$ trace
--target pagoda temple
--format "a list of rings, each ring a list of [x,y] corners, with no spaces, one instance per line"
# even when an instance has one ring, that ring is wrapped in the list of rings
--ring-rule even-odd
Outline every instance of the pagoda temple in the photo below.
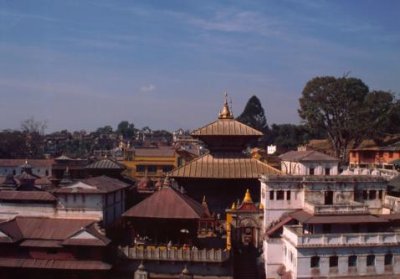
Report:
[[[255,197],[259,197],[260,189],[260,183],[258,179],[260,175],[280,174],[280,171],[244,153],[244,151],[250,142],[254,142],[261,137],[263,133],[234,119],[234,117],[228,104],[227,97],[225,97],[225,102],[220,112],[217,120],[192,132],[192,137],[201,140],[207,147],[209,152],[170,172],[170,177],[175,179],[181,187],[182,185],[190,196],[200,201],[203,195],[207,196],[210,209],[215,212],[223,214],[226,208],[229,208],[232,201],[241,197],[243,192],[249,189],[253,193]]]

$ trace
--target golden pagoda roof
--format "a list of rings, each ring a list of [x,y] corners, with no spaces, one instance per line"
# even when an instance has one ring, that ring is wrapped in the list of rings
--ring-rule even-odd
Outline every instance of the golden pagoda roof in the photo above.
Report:
[[[234,119],[234,117],[229,107],[227,99],[227,95],[225,95],[225,101],[223,106],[220,112],[217,120],[211,123],[193,131],[191,135],[195,137],[198,136],[256,136],[258,137],[263,135],[263,133],[257,130]]]
[[[193,131],[191,135],[195,137],[198,136],[255,136],[259,137],[263,135],[263,133],[234,119],[219,119],[207,125]]]
[[[223,179],[258,179],[261,174],[269,175],[272,174],[282,174],[279,170],[272,167],[256,159],[247,157],[239,153],[235,153],[211,154],[209,153],[195,159],[181,167],[175,169],[169,173],[170,177],[202,178]]]

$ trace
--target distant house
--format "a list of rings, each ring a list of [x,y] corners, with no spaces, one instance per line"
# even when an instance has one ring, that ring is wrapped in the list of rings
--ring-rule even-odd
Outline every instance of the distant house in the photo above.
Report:
[[[57,213],[57,200],[55,196],[48,192],[42,191],[11,191],[0,191],[0,217],[8,219],[13,218],[17,216],[56,217]]]
[[[59,202],[59,211],[64,211],[67,216],[71,213],[78,214],[95,216],[103,221],[103,225],[106,226],[110,225],[121,216],[125,209],[125,192],[130,185],[117,179],[112,178],[105,176],[99,176],[81,180],[70,185],[54,190],[53,193],[57,198]]]
[[[52,176],[52,166],[55,160],[49,159],[29,159],[29,161],[24,159],[0,159],[0,176],[5,176],[10,174],[15,175],[22,174],[23,170],[27,167],[31,168],[33,175],[40,176]]]
[[[56,278],[60,279],[79,278],[108,278],[107,274],[111,267],[111,265],[105,261],[110,240],[101,233],[94,220],[74,219],[56,219],[40,217],[17,217],[11,220],[0,222],[0,278]]]
[[[133,178],[140,179],[144,177],[148,177],[153,180],[163,177],[169,172],[178,166],[180,156],[176,151],[174,147],[170,146],[159,146],[161,147],[156,147],[136,148],[126,151],[126,159],[122,162],[127,168],[127,174]]]
[[[282,173],[286,174],[299,175],[338,175],[338,166],[339,160],[333,157],[320,152],[311,150],[306,151],[290,151],[279,156],[281,160],[281,169]]]
[[[122,164],[114,160],[107,158],[103,158],[105,159],[98,160],[90,164],[85,167],[87,175],[92,176],[97,176],[104,175],[115,178],[119,179],[122,178],[121,174],[125,169],[126,167]]]
[[[86,177],[86,171],[85,167],[88,163],[89,162],[85,159],[74,159],[64,155],[54,158],[54,162],[52,166],[53,170],[53,176],[58,179],[62,179],[64,172],[68,169],[69,174],[72,179],[81,179]]]
[[[397,143],[389,146],[383,147],[367,147],[363,148],[351,149],[349,155],[349,163],[351,167],[373,167],[389,169],[395,169],[397,161],[400,167],[400,142]]]

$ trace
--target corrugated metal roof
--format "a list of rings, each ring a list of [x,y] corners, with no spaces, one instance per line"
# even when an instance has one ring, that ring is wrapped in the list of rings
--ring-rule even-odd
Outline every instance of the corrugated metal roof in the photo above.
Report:
[[[130,209],[123,214],[124,217],[151,218],[176,219],[200,219],[205,212],[205,208],[201,204],[171,187],[164,187]]]
[[[21,201],[46,202],[50,202],[52,203],[57,201],[57,200],[51,193],[44,191],[0,191],[0,200],[3,201],[11,201],[16,202]]]
[[[96,177],[93,177],[79,181],[71,185],[60,188],[53,191],[56,195],[62,193],[97,193],[101,194],[108,193],[120,190],[129,187],[129,184],[123,182],[117,179],[112,178],[105,176],[100,176]],[[84,187],[84,185],[88,185],[92,187]],[[81,188],[80,184],[83,185]]]
[[[223,179],[257,179],[262,174],[280,174],[280,171],[256,159],[247,157],[240,153],[225,153],[217,154],[206,154],[192,161],[181,167],[177,168],[168,174],[172,177],[204,178]]]
[[[112,169],[123,170],[125,167],[117,162],[114,161],[110,159],[103,159],[92,163],[85,167],[87,169]]]
[[[263,135],[263,133],[234,119],[219,119],[207,125],[193,131],[191,134],[193,137],[204,136],[254,136],[259,137]]]
[[[300,210],[290,214],[291,217],[303,223],[310,224],[341,224],[348,223],[346,224],[361,223],[387,223],[388,221],[382,218],[372,215],[365,214],[363,215],[359,214],[351,215],[314,215],[307,212],[303,210]]]
[[[25,240],[21,242],[20,246],[23,247],[35,247],[52,248],[58,248],[62,247],[61,242],[60,240]]]
[[[174,157],[175,155],[175,150],[173,147],[169,146],[159,146],[161,147],[147,148],[135,148],[134,151],[135,156],[142,157]]]
[[[24,268],[43,269],[47,269],[76,270],[111,270],[111,265],[101,261],[96,261],[74,260],[59,260],[49,259],[51,260],[43,259],[32,259],[10,258],[0,258],[0,267]]]
[[[110,240],[96,229],[96,221],[84,219],[63,219],[40,217],[18,217],[0,224],[0,232],[3,232],[9,238],[1,237],[0,242],[15,242],[23,239],[22,246],[39,247],[49,247],[60,246],[64,244],[73,245],[100,246],[105,246],[109,244]],[[92,238],[84,238],[74,237],[81,232],[86,232],[93,236]],[[73,236],[73,240],[69,241]]]
[[[312,150],[308,150],[310,151],[290,151],[279,156],[282,160],[287,161],[296,161],[300,162],[307,161],[338,161],[338,159],[320,152]]]

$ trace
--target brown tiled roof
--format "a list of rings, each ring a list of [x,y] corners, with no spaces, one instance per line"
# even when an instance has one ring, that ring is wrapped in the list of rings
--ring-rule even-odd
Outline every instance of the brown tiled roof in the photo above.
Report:
[[[135,148],[135,156],[146,157],[174,157],[175,153],[175,149],[173,147],[169,146],[159,146],[161,147],[151,148]]]
[[[20,246],[23,247],[35,247],[52,248],[58,248],[62,247],[61,242],[58,240],[34,240],[28,239],[30,240],[25,240],[21,242]]]
[[[247,157],[239,153],[229,153],[219,154],[216,153],[212,154],[206,154],[188,163],[181,167],[177,168],[170,172],[170,177],[210,178],[217,179],[219,178],[224,179],[257,179],[262,174],[280,174],[280,171],[256,159]]]
[[[57,200],[51,193],[44,191],[0,191],[0,201],[11,202],[28,201],[35,202],[55,203]]]
[[[288,161],[295,161],[299,162],[310,161],[338,161],[338,159],[320,152],[312,150],[308,150],[310,151],[290,151],[279,156],[281,160]]]
[[[117,179],[112,178],[105,176],[97,176],[99,177],[94,177],[82,180],[75,183],[71,185],[63,187],[52,192],[56,194],[65,193],[94,193],[94,194],[98,193],[102,194],[116,191],[121,190],[130,186],[130,185]]]
[[[0,159],[0,167],[17,167],[23,165],[25,165],[26,161],[26,159]],[[32,167],[51,167],[54,162],[54,160],[52,159],[29,159],[28,162]]]
[[[254,136],[259,137],[263,135],[263,133],[234,119],[219,119],[207,125],[193,131],[191,134],[193,137],[204,136]]]
[[[52,185],[52,183],[50,179],[52,177],[48,177],[44,176],[43,177],[39,177],[39,178],[35,180],[35,185],[45,186]]]
[[[65,244],[71,245],[100,246],[105,246],[109,244],[110,240],[98,231],[95,226],[95,221],[82,219],[61,219],[41,217],[17,217],[13,219],[2,223],[0,223],[0,232],[2,232],[9,237],[0,237],[0,242],[15,242],[20,240],[24,240],[21,244],[21,246],[39,247],[59,247]],[[73,238],[81,232],[86,232],[93,236],[93,238]]]
[[[85,167],[87,169],[112,169],[123,170],[125,167],[117,162],[113,160],[109,159],[103,159],[92,163]]]
[[[0,267],[24,268],[35,269],[49,269],[72,270],[111,270],[111,265],[101,261],[96,261],[74,260],[56,260],[52,259],[48,260],[42,259],[32,259],[10,258],[0,258]]]
[[[21,181],[22,180],[35,180],[39,178],[37,177],[32,175],[24,171],[21,174],[16,176],[17,179]]]
[[[130,209],[123,214],[124,217],[151,218],[174,219],[200,219],[204,213],[205,208],[201,204],[171,187],[164,187]]]
[[[382,218],[372,215],[365,214],[363,215],[359,214],[355,215],[313,215],[303,210],[300,210],[295,212],[288,214],[293,218],[303,223],[310,224],[341,224],[348,223],[346,224],[361,223],[384,223],[389,222]]]

